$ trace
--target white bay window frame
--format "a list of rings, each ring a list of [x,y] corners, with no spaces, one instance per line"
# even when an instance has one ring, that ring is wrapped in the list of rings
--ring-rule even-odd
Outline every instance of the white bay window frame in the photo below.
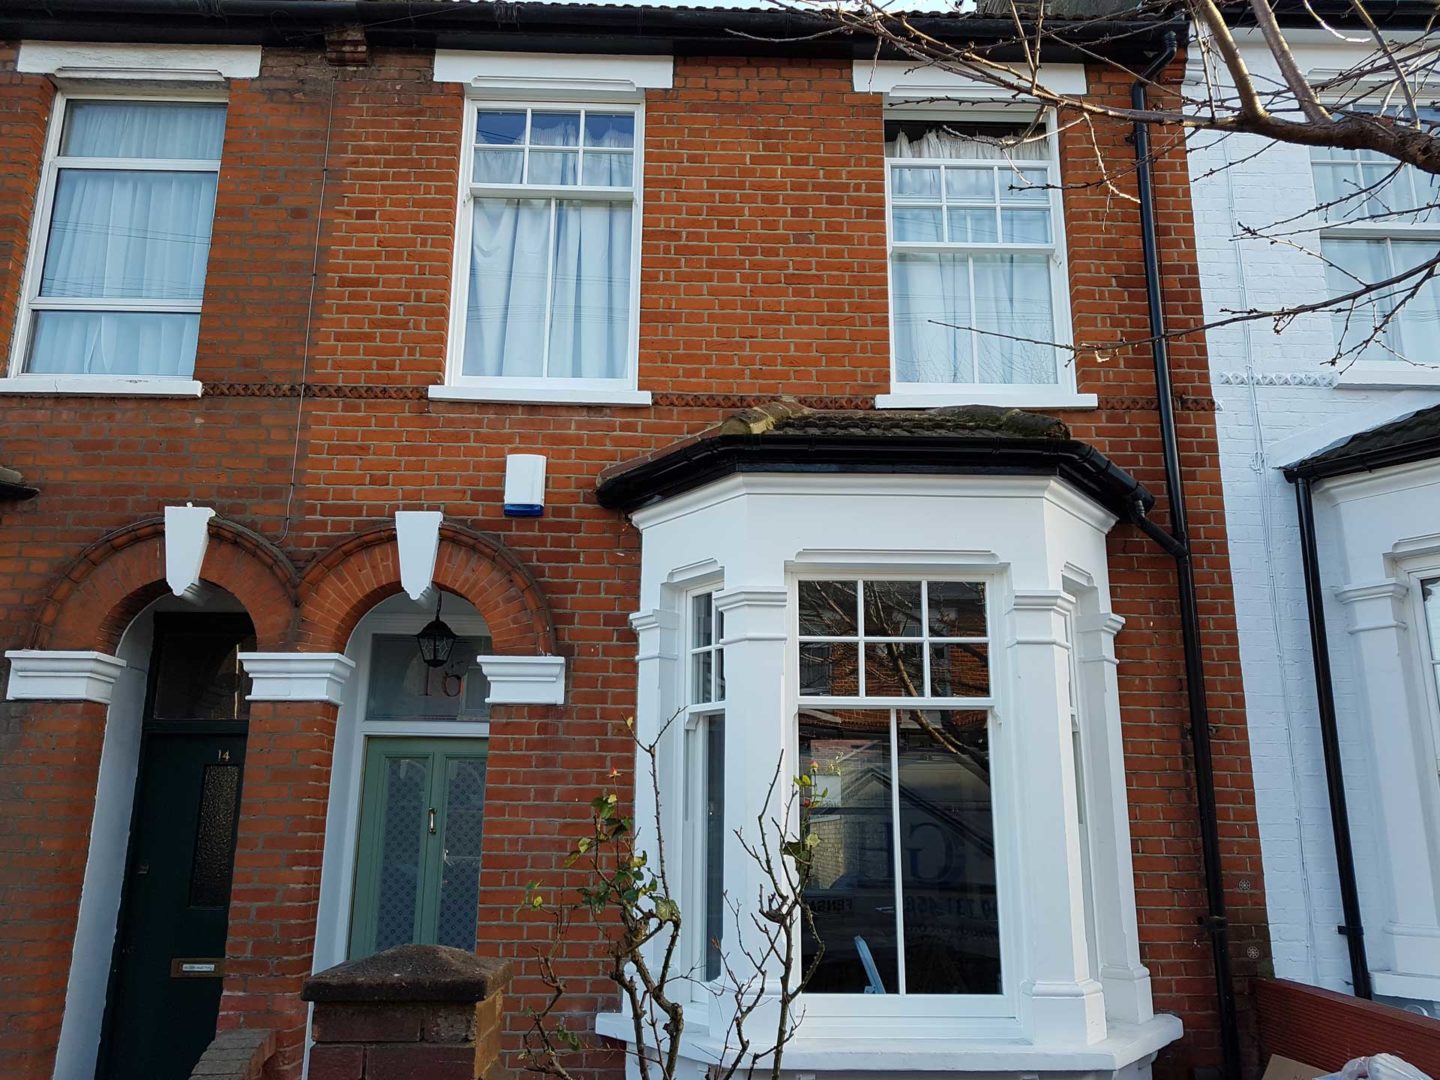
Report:
[[[726,612],[726,890],[743,909],[724,929],[748,934],[743,908],[765,881],[733,833],[753,830],[775,764],[784,783],[800,771],[798,711],[825,699],[799,693],[798,582],[806,578],[985,580],[991,688],[984,698],[944,699],[943,705],[991,708],[990,760],[1001,942],[1002,993],[990,995],[805,994],[801,1027],[787,1049],[787,1068],[806,1071],[1113,1072],[1139,1063],[1179,1035],[1178,1020],[1152,1014],[1148,973],[1140,962],[1114,643],[1121,622],[1109,612],[1105,535],[1115,519],[1057,479],[1044,477],[795,475],[755,473],[729,476],[631,513],[642,535],[641,612],[631,620],[639,633],[637,730],[652,733],[682,706],[678,664],[689,662],[678,594],[723,567],[724,584],[714,602]],[[687,1011],[683,1055],[702,1064],[721,1055],[732,1001],[722,993]],[[627,1018],[602,1013],[596,1030],[623,1040],[634,1039]],[[637,783],[634,800],[643,835],[650,795]],[[679,790],[661,773],[668,822]],[[915,708],[914,698],[868,701],[882,708]],[[1081,769],[1074,762],[1076,722],[1083,728]],[[1082,831],[1078,807],[1083,782],[1086,818]]]
[[[561,404],[649,405],[652,395],[637,389],[645,126],[644,93],[518,97],[502,93],[468,94],[464,111],[445,383],[428,389],[431,399],[498,401]],[[465,374],[464,361],[475,202],[479,198],[551,200],[550,259],[553,255],[556,206],[562,201],[628,202],[631,208],[630,283],[627,308],[628,326],[622,373],[613,378],[530,377]],[[483,111],[630,113],[634,117],[632,184],[629,188],[585,186],[577,169],[576,185],[503,184],[478,182],[474,176],[478,114]],[[551,273],[547,267],[546,315],[543,328],[548,352]],[[577,152],[583,154],[583,120]],[[532,149],[526,130],[525,159]]]
[[[103,91],[55,92],[45,146],[43,171],[37,196],[6,378],[0,378],[0,393],[41,393],[199,397],[202,384],[191,373],[171,375],[39,373],[26,371],[38,311],[153,312],[200,315],[203,299],[170,299],[43,297],[40,293],[53,219],[58,182],[62,171],[105,170],[173,172],[207,172],[219,175],[222,160],[134,158],[65,157],[60,152],[69,109],[74,103],[95,102],[226,105],[229,97],[223,89],[143,90],[124,87],[123,83]]]
[[[1013,166],[1017,179],[1021,168],[1046,170],[1051,242],[1047,244],[992,242],[913,242],[896,240],[894,222],[896,206],[892,173],[895,166],[954,166],[967,164],[967,159],[885,158],[886,228],[891,392],[875,397],[878,408],[908,408],[982,404],[1040,408],[1096,406],[1097,395],[1078,393],[1074,355],[1069,349],[1073,336],[1059,138],[1053,110],[1042,114],[1047,152],[1044,161],[999,160],[992,163],[1003,171]],[[901,380],[897,338],[896,277],[894,263],[897,253],[986,254],[1042,254],[1048,257],[1056,378],[1054,383],[923,382]],[[1018,124],[1035,117],[1038,109],[967,102],[916,103],[901,99],[886,105],[884,120],[916,120],[963,125],[972,123]],[[983,335],[974,330],[955,330],[972,336],[972,366],[980,363],[973,342]]]

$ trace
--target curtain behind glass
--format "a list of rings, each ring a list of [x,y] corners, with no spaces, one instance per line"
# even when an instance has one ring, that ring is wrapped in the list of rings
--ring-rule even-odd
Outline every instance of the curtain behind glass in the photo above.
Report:
[[[471,276],[462,371],[471,376],[590,378],[622,378],[628,346],[633,207],[628,203],[561,201],[554,206],[555,236],[551,236],[551,202],[547,200],[475,199],[471,247]],[[544,368],[547,343],[550,369]],[[545,323],[548,296],[550,319]]]
[[[911,140],[902,130],[887,145],[887,156],[894,158],[922,158],[991,161],[1045,161],[1049,159],[1049,139],[1039,132],[1025,141],[1003,146],[932,128],[919,138]]]
[[[61,150],[62,156],[186,160],[220,160],[226,111],[225,105],[187,104],[154,102],[76,101],[68,104]]]

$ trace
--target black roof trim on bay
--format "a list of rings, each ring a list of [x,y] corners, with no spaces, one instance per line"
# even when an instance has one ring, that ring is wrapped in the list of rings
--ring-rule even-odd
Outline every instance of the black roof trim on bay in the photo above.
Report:
[[[1354,435],[1334,446],[1284,468],[1284,475],[1291,481],[1301,477],[1316,480],[1411,463],[1440,456],[1440,404]]]
[[[730,421],[657,454],[605,469],[596,488],[597,501],[605,508],[631,512],[734,474],[763,473],[1057,476],[1122,519],[1133,520],[1138,509],[1149,511],[1155,497],[1128,473],[1087,443],[1069,437],[1069,430],[1057,419],[1014,411],[971,409],[955,413],[960,422],[950,434],[941,431],[945,417],[830,413],[805,413],[776,421],[770,429],[742,432]],[[998,413],[1000,422],[973,423],[977,413],[986,421]]]
[[[701,9],[657,4],[628,6],[448,0],[63,0],[5,0],[0,6],[0,38],[128,42],[316,46],[330,28],[360,24],[374,46],[627,54],[814,56],[865,58],[875,56],[875,40],[857,33],[815,34],[834,25],[820,17],[780,10]],[[1165,32],[1186,34],[1183,20],[1151,17],[1048,19],[1047,61],[1080,61],[1098,55],[1134,57],[1160,49]],[[1008,42],[1015,36],[1014,21],[1006,16],[912,16],[914,27],[943,41]],[[1002,48],[994,50],[994,60],[1013,59]]]

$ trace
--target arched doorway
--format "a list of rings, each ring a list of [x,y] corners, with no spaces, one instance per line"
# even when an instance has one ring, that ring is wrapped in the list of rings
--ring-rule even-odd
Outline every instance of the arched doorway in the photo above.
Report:
[[[214,1036],[220,1001],[249,712],[248,685],[237,654],[255,648],[255,627],[242,606],[226,592],[206,586],[199,599],[167,597],[150,605],[129,625],[120,650],[137,673],[124,696],[112,702],[96,814],[97,835],[92,842],[92,863],[98,854],[97,840],[110,844],[119,866],[111,865],[107,892],[115,905],[96,1076],[102,1080],[185,1078]],[[85,955],[77,939],[76,961],[95,964],[96,954]]]
[[[462,597],[443,591],[441,617],[457,636],[446,663],[432,667],[423,661],[415,635],[437,615],[432,592],[422,603],[397,593],[374,606],[357,624],[345,653],[357,666],[337,724],[316,950],[316,970],[410,941],[474,948],[490,723],[489,688],[476,657],[491,652],[490,630],[478,610]]]

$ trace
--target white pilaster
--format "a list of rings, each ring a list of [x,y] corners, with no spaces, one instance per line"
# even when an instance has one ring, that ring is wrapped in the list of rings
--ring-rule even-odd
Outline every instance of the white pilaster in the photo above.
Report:
[[[342,704],[345,684],[355,669],[355,663],[341,653],[239,653],[238,658],[253,682],[248,701],[310,701]]]
[[[1007,742],[1017,756],[1017,775],[1022,778],[1025,809],[1018,823],[1019,856],[1025,891],[1029,978],[1021,988],[1021,1007],[1035,1038],[1084,1046],[1106,1038],[1102,985],[1089,973],[1069,692],[1069,650],[1065,621],[1075,602],[1066,592],[1056,591],[1016,592],[1008,621],[1014,636],[1009,642],[1014,704],[1000,722],[1013,726]]]
[[[727,700],[724,797],[727,815],[724,858],[727,895],[746,906],[774,888],[756,861],[743,849],[741,841],[758,847],[761,811],[770,797],[764,820],[798,828],[791,778],[797,773],[788,756],[792,725],[784,714],[786,695],[787,590],[784,586],[728,587],[714,597],[715,608],[723,613]],[[726,939],[739,935],[741,942],[726,941],[725,952],[739,975],[744,978],[742,947],[755,955],[763,954],[763,936],[748,918],[726,920]],[[778,998],[762,1006],[751,1020],[757,1030],[773,1030],[778,1014]],[[712,1030],[724,1030],[734,1001],[717,1001],[712,1011]],[[764,972],[766,989],[777,996],[784,973],[777,970]],[[765,839],[774,851],[780,838],[771,826]]]
[[[93,651],[41,650],[9,650],[4,655],[11,665],[6,697],[10,700],[37,700],[90,701],[108,705],[112,699],[116,682],[127,665],[117,657]]]
[[[1388,920],[1376,937],[1384,941],[1383,952],[1372,947],[1371,966],[1380,969],[1388,958],[1393,972],[1431,975],[1440,970],[1440,925],[1435,878],[1440,859],[1437,855],[1435,788],[1436,748],[1430,744],[1428,725],[1407,721],[1425,716],[1426,703],[1419,698],[1411,662],[1416,650],[1408,627],[1407,606],[1410,592],[1403,581],[1387,580],[1337,589],[1335,595],[1344,607],[1355,656],[1355,674],[1368,722],[1364,726],[1372,748],[1375,772],[1374,788],[1386,840],[1384,864],[1389,902]]]
[[[1094,919],[1098,936],[1099,978],[1104,989],[1106,1016],[1130,1024],[1142,1024],[1154,1017],[1149,970],[1140,961],[1122,729],[1119,702],[1115,639],[1125,620],[1112,613],[1106,612],[1075,620],[1075,637],[1082,744],[1086,777]]]

